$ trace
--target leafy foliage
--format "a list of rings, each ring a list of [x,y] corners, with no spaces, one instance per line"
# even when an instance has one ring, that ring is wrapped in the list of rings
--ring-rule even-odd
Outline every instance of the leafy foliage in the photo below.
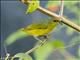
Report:
[[[39,6],[40,2],[37,0],[34,0],[30,1],[30,2],[28,6],[28,10],[27,8],[26,14],[29,13],[31,13],[35,11]]]
[[[24,37],[29,36],[20,30],[23,30],[21,29],[17,31],[8,36],[4,42],[4,44],[9,45],[13,43],[17,40]]]
[[[58,40],[54,40],[52,41],[47,43],[41,47],[35,50],[34,55],[36,59],[37,60],[46,60],[46,59],[53,50],[54,52],[56,48],[64,47],[64,43]]]

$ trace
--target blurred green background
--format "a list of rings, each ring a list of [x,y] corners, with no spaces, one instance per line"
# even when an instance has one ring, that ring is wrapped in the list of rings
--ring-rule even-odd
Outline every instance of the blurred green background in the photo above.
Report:
[[[51,17],[49,17],[42,13],[38,11],[36,11],[31,14],[25,14],[25,12],[27,8],[27,6],[18,1],[1,1],[1,53],[0,53],[3,58],[5,55],[5,51],[3,45],[3,41],[6,40],[7,37],[14,32],[15,32],[20,29],[24,27],[25,27],[31,23],[35,23],[37,22],[44,23]],[[74,57],[79,58],[78,49],[80,49],[79,47],[80,43],[80,33],[73,29],[63,24],[61,25],[60,23],[59,26],[57,26],[56,30],[52,33],[54,34],[51,34],[49,41],[58,40],[63,41],[65,45],[66,46],[70,44],[75,43],[75,45],[71,47],[67,48],[66,49],[67,52],[73,56],[76,56]],[[15,42],[8,46],[5,47],[7,47],[7,51],[12,55],[15,55],[16,53],[25,52],[27,51],[33,47],[34,47],[34,46],[37,41],[36,39],[31,36],[26,37],[28,36],[21,38],[15,41]],[[75,23],[75,24],[80,25],[80,2],[78,1],[65,1],[64,10],[64,17],[68,18],[70,20]],[[57,2],[53,1],[50,2],[49,0],[49,2],[45,1],[41,1],[41,6],[49,10],[58,14],[59,14],[60,8],[60,3],[58,0]],[[60,54],[56,51],[55,53],[51,53],[48,57],[47,60],[53,60],[53,58],[57,59],[56,55],[57,56],[58,56],[58,58],[64,58],[63,57],[64,56],[58,55]],[[33,56],[34,60],[35,59],[32,53],[31,56]],[[61,56],[61,57],[59,57],[59,56]]]

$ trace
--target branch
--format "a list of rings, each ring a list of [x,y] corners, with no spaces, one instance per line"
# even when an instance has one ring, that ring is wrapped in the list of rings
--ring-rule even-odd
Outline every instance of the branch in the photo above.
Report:
[[[30,54],[31,53],[40,47],[44,45],[44,43],[48,40],[46,39],[45,39],[42,41],[37,42],[40,44],[38,44],[34,47],[28,51],[27,50],[26,54]]]
[[[49,16],[53,17],[59,21],[60,21],[65,24],[80,32],[80,26],[79,26],[67,19],[54,13],[40,6],[39,6],[37,10],[38,10],[43,13]],[[30,2],[31,1],[21,0],[21,2],[25,4],[29,4]]]

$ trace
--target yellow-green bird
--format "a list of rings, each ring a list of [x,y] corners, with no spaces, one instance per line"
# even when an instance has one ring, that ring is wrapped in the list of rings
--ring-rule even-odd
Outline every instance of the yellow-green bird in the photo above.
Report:
[[[49,33],[50,32],[58,25],[58,21],[56,20],[54,20],[50,22],[46,25],[47,24],[36,24],[38,23],[34,24],[32,24],[28,25],[25,29],[24,27],[23,30],[21,30],[28,34],[34,36],[42,36]]]

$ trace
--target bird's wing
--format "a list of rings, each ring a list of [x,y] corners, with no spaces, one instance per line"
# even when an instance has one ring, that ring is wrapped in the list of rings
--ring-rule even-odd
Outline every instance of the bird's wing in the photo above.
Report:
[[[47,27],[47,25],[43,24],[31,24],[25,29],[31,29],[29,30],[36,29],[46,29]]]

